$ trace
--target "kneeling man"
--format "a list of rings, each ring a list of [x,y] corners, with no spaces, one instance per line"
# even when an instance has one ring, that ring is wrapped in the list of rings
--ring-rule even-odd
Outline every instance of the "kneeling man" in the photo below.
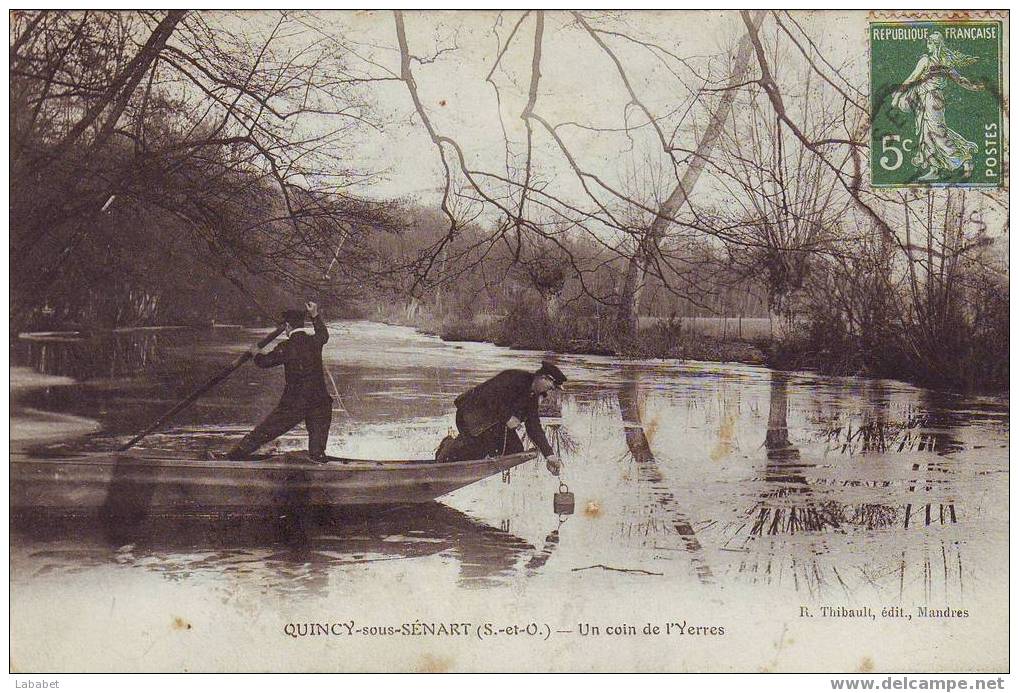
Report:
[[[543,430],[538,412],[539,406],[552,390],[560,387],[567,379],[560,369],[546,360],[536,372],[514,369],[504,371],[460,395],[455,401],[457,409],[456,424],[461,436],[461,442],[456,456],[461,459],[481,459],[488,456],[505,455],[523,452],[523,444],[515,431],[523,421],[528,436],[546,459],[549,472],[557,475],[560,470],[560,461],[553,451]]]

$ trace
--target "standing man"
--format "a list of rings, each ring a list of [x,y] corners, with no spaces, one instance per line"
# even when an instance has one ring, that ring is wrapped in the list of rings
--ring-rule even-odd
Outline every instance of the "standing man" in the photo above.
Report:
[[[559,458],[553,452],[542,427],[538,412],[541,403],[553,389],[559,388],[567,379],[560,369],[546,360],[536,372],[514,369],[504,371],[460,395],[455,401],[457,409],[456,423],[462,439],[454,455],[458,459],[481,459],[487,456],[513,454],[523,451],[523,444],[515,431],[523,421],[528,436],[547,460],[547,467],[552,475],[558,475],[561,466]]]
[[[332,400],[326,388],[322,360],[322,347],[328,340],[328,332],[315,302],[306,302],[306,310],[314,328],[314,334],[304,331],[305,311],[288,310],[283,313],[287,338],[267,353],[254,345],[251,350],[256,366],[267,368],[283,365],[285,370],[285,387],[278,406],[227,454],[228,459],[237,460],[248,459],[260,447],[292,429],[303,420],[308,432],[310,457],[317,462],[326,463],[325,451],[332,414]]]

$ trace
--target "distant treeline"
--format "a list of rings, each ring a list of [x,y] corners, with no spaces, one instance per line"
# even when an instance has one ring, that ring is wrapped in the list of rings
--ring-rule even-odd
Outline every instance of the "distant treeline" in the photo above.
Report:
[[[637,334],[628,334],[618,322],[618,293],[625,262],[600,259],[598,246],[582,239],[554,250],[533,249],[519,257],[507,250],[490,250],[482,260],[471,256],[472,238],[468,233],[448,246],[445,273],[452,278],[413,297],[403,294],[380,296],[361,304],[360,316],[415,326],[450,340],[485,341],[513,347],[554,351],[765,363],[782,369],[810,369],[838,375],[865,375],[907,380],[938,388],[999,390],[1008,388],[1009,302],[1006,260],[996,244],[984,241],[963,247],[958,223],[949,218],[925,236],[924,247],[899,248],[877,233],[861,238],[832,239],[825,252],[780,254],[772,261],[779,265],[749,279],[739,266],[726,266],[724,247],[702,248],[692,258],[684,282],[726,287],[691,299],[652,279],[644,292],[639,314],[657,319],[641,319]],[[700,317],[746,317],[758,325],[766,318],[769,330],[748,329],[742,335],[725,320],[726,331],[707,334]],[[415,238],[425,244],[429,235],[422,229]],[[961,205],[957,197],[947,204]]]

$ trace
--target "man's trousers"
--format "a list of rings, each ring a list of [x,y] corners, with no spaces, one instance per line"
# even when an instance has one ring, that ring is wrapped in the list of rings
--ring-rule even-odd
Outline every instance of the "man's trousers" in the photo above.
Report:
[[[301,421],[305,422],[309,440],[309,452],[313,458],[324,458],[332,414],[332,400],[308,406],[279,405],[228,453],[229,459],[247,459],[261,446],[277,438],[297,426]]]

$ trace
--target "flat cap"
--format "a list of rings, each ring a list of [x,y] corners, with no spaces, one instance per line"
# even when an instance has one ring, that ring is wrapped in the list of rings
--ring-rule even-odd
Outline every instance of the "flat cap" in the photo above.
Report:
[[[549,361],[543,361],[540,367],[536,373],[536,375],[545,375],[552,379],[556,386],[559,386],[568,380],[565,375],[556,365]]]
[[[282,315],[283,321],[289,324],[291,328],[300,328],[304,326],[306,313],[306,310],[284,310]]]

